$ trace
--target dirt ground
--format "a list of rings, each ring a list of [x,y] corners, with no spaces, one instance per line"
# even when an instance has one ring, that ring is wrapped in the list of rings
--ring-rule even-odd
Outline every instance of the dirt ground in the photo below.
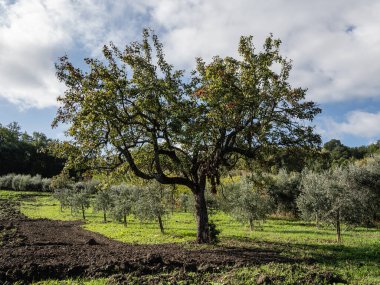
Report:
[[[288,262],[293,263],[298,261],[280,256],[280,252],[264,250],[228,247],[217,247],[210,249],[189,250],[177,244],[143,245],[131,245],[112,240],[98,234],[84,230],[80,226],[80,222],[55,221],[43,219],[30,219],[22,215],[17,209],[17,205],[9,201],[0,200],[0,284],[11,284],[17,281],[27,284],[33,281],[48,279],[62,279],[80,277],[106,277],[118,274],[132,273],[141,275],[174,270],[182,270],[186,272],[216,272],[225,267],[236,267],[273,262]]]

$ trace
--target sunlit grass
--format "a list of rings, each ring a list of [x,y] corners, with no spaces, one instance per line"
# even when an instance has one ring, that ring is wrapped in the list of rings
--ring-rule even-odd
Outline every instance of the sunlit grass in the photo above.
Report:
[[[348,281],[358,284],[380,284],[380,230],[363,228],[348,229],[343,232],[343,244],[337,244],[334,229],[327,226],[318,228],[312,223],[307,223],[297,220],[277,218],[271,218],[264,222],[258,223],[254,231],[250,231],[248,226],[240,223],[223,213],[216,213],[210,217],[221,231],[220,236],[222,246],[252,247],[278,251],[281,255],[296,258],[312,259],[316,261],[311,265],[307,263],[299,263],[295,269],[283,264],[273,263],[256,267],[235,269],[226,273],[222,273],[215,277],[216,282],[226,282],[230,284],[240,284],[232,280],[254,280],[260,274],[278,274],[281,270],[295,275],[287,276],[288,284],[311,271],[334,272],[339,274]],[[195,219],[192,213],[183,213],[176,212],[172,215],[167,215],[164,221],[165,234],[161,234],[157,222],[142,223],[130,216],[126,227],[122,224],[110,220],[104,224],[102,213],[95,213],[91,208],[86,211],[87,218],[83,225],[84,228],[123,242],[138,244],[179,243],[185,243],[187,247],[196,247],[190,243],[196,239],[196,228]],[[32,218],[44,218],[60,220],[81,220],[81,215],[77,213],[71,213],[69,209],[60,210],[59,202],[49,194],[36,193],[40,196],[30,197],[31,192],[23,193],[30,196],[20,196],[20,192],[0,191],[0,198],[14,198],[27,197],[21,204],[21,212]],[[75,283],[62,283],[66,284],[77,284]]]

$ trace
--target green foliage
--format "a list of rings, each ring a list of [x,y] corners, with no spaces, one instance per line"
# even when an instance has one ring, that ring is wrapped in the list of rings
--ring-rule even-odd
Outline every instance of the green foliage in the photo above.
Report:
[[[32,136],[25,132],[21,133],[21,128],[15,121],[7,126],[2,126],[0,123],[0,175],[5,175],[10,173],[14,173],[35,175],[40,174],[45,177],[51,177],[59,173],[63,167],[63,160],[60,160],[48,153],[47,146],[53,141],[46,137],[43,133],[33,132]]]
[[[113,173],[124,174],[129,170],[136,176],[148,180],[155,180],[163,184],[173,184],[187,186],[196,197],[196,214],[205,218],[200,219],[198,242],[209,242],[207,209],[204,201],[207,181],[215,193],[223,169],[233,169],[240,159],[252,159],[264,163],[267,156],[288,147],[313,148],[320,144],[320,137],[306,121],[311,121],[321,111],[313,102],[305,101],[306,89],[293,88],[288,82],[292,63],[280,54],[280,41],[271,36],[266,39],[262,52],[257,53],[250,36],[241,37],[238,50],[240,58],[236,59],[229,57],[223,58],[215,56],[209,64],[197,58],[197,68],[188,79],[183,77],[184,72],[175,70],[165,59],[163,48],[156,35],[144,28],[142,41],[132,43],[121,50],[112,44],[103,48],[104,59],[86,58],[85,62],[88,68],[87,73],[74,67],[66,55],[56,65],[58,79],[68,86],[65,94],[57,99],[61,105],[52,126],[64,123],[69,125],[68,133],[72,143],[62,143],[56,151],[68,158],[66,169],[107,169]]]
[[[295,217],[298,215],[297,210],[296,200],[300,192],[299,188],[300,178],[300,174],[296,172],[288,172],[284,169],[280,169],[277,175],[273,175],[271,180],[267,182],[269,184],[268,191],[269,194],[272,198],[275,206],[278,212],[283,213],[290,213]]]
[[[127,219],[128,215],[132,212],[132,206],[136,203],[135,199],[135,195],[136,191],[140,191],[136,187],[124,184],[119,185],[115,185],[110,188],[112,197],[113,205],[111,209],[111,215],[119,222],[123,222],[127,226]]]
[[[190,194],[186,193],[181,193],[179,196],[180,205],[180,209],[184,212],[188,212],[191,209],[193,209],[192,205],[194,204],[192,203],[191,202],[191,198]]]
[[[211,243],[216,244],[220,242],[219,235],[221,231],[218,229],[217,228],[216,224],[212,221],[209,222],[210,239]]]
[[[110,192],[108,188],[107,190],[100,191],[95,195],[94,210],[97,211],[102,211],[103,213],[104,222],[108,221],[107,220],[106,214],[108,213],[113,206],[113,200]]]
[[[73,211],[80,212],[82,213],[82,218],[86,220],[85,212],[90,206],[90,195],[85,190],[81,189],[82,190],[78,190],[71,192],[70,190],[69,202],[71,207]]]
[[[7,174],[9,175],[1,176],[0,177],[0,189],[13,190],[12,183],[14,176],[15,178],[15,174]]]
[[[243,223],[248,223],[250,227],[250,230],[253,230],[254,225],[254,221],[264,220],[272,211],[272,202],[269,196],[265,190],[261,190],[256,187],[248,178],[246,178],[237,183],[226,184],[225,189],[225,199],[222,199],[222,206],[226,212],[231,214],[234,218]]]
[[[302,214],[303,219],[308,220],[315,219],[317,226],[322,214],[328,212],[327,196],[323,194],[327,187],[327,177],[323,173],[319,173],[307,170],[302,173],[301,186],[301,193],[297,199],[297,205]]]
[[[353,147],[349,147],[342,144],[340,140],[333,139],[323,145],[323,149],[329,154],[330,158],[330,163],[333,165],[346,165],[354,160],[358,160],[375,155],[376,153],[380,153],[380,140],[375,143],[365,146]]]
[[[297,200],[297,204],[304,218],[308,219],[313,218],[334,224],[336,226],[338,242],[340,239],[340,231],[341,223],[354,226],[361,225],[367,225],[374,223],[374,219],[378,210],[379,200],[377,193],[380,179],[380,172],[376,168],[376,163],[363,166],[359,166],[352,164],[345,168],[338,167],[319,173],[315,173],[311,171],[304,171],[302,175],[301,188],[301,193]]]
[[[165,208],[164,199],[164,191],[167,190],[166,187],[156,182],[154,183],[149,183],[143,186],[136,188],[134,192],[134,198],[135,202],[133,206],[132,211],[135,217],[142,221],[148,221],[157,220],[162,234],[164,231],[162,219],[164,215],[168,213]]]
[[[352,284],[380,284],[380,269],[378,265],[380,261],[380,253],[379,249],[380,233],[379,229],[371,228],[362,228],[348,229],[345,233],[344,245],[338,245],[334,243],[335,235],[333,230],[329,227],[323,226],[316,228],[314,223],[307,223],[295,220],[269,218],[263,223],[260,231],[249,231],[232,218],[222,213],[217,213],[212,220],[221,231],[219,235],[221,247],[225,247],[245,250],[250,248],[257,252],[257,258],[268,253],[274,254],[279,253],[283,257],[295,258],[296,264],[274,262],[239,268],[233,268],[208,276],[205,282],[220,284],[254,284],[259,276],[263,274],[269,277],[282,276],[286,279],[278,279],[278,284],[309,284],[323,272],[334,272]],[[171,242],[183,243],[187,249],[205,250],[210,247],[196,245],[192,242],[196,235],[194,219],[192,213],[175,213],[166,220],[165,235],[160,235],[156,224],[147,223],[143,224],[129,216],[129,226],[125,227],[121,224],[115,222],[103,223],[101,214],[89,212],[87,222],[82,226],[87,229],[124,242],[142,244],[173,243]],[[68,219],[79,219],[71,215],[68,209],[60,213],[58,202],[46,193],[35,193],[35,199],[28,199],[22,202],[21,212],[33,218]],[[11,191],[0,191],[0,198],[23,194],[33,194],[32,192],[26,193]],[[299,262],[301,258],[314,261],[312,264]],[[303,279],[307,277],[312,279]]]
[[[67,207],[71,206],[71,202],[70,198],[72,194],[72,190],[69,188],[60,188],[54,190],[54,196],[59,202],[61,207],[61,211],[63,211],[64,208]]]
[[[48,178],[42,178],[41,175],[37,175],[33,176],[29,175],[13,174],[8,174],[0,177],[0,188],[3,189],[13,190],[20,191],[33,191],[46,192],[50,191],[50,186],[51,180]]]

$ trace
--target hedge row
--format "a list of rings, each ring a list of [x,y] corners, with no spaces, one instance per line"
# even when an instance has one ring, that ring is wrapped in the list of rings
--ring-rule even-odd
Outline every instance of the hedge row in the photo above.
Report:
[[[51,179],[47,178],[42,178],[41,175],[37,175],[33,176],[29,175],[13,174],[8,174],[0,177],[0,189],[4,190],[27,191],[31,191],[46,192],[50,191]]]

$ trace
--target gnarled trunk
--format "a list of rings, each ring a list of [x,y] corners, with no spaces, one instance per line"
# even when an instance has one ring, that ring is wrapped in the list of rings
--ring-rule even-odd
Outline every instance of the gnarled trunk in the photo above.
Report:
[[[200,243],[210,243],[209,227],[208,220],[208,215],[206,202],[205,195],[205,188],[204,186],[202,187],[198,187],[193,191],[195,199],[196,218],[197,220],[197,242]]]

